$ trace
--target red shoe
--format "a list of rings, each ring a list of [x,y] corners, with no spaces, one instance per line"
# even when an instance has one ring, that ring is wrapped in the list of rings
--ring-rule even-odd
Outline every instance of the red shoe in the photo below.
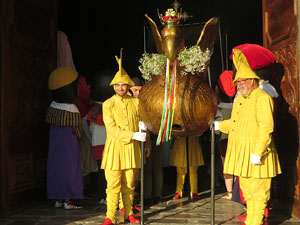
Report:
[[[135,206],[133,206],[133,210],[135,210],[139,212],[141,211],[141,207]]]
[[[133,206],[133,210],[140,212],[141,211],[141,207],[135,206]],[[120,210],[123,214],[125,210],[124,207],[120,209]]]
[[[235,217],[241,220],[244,220],[245,222],[247,215],[248,214],[244,214],[242,215],[238,215]]]
[[[177,199],[181,198],[181,195],[178,193],[176,193],[173,198],[173,199]]]
[[[132,215],[129,215],[128,219],[130,223],[140,223],[140,220],[134,217],[136,216]]]
[[[269,218],[270,216],[270,212],[269,208],[266,207],[264,212],[264,216],[265,218]]]
[[[197,193],[193,193],[192,196],[193,199],[195,200],[199,200],[200,198],[200,197]]]
[[[108,218],[107,217],[101,225],[114,225],[116,224],[112,223],[112,221]]]

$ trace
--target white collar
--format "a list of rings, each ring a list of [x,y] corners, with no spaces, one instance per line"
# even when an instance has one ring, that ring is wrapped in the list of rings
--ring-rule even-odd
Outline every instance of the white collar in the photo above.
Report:
[[[259,84],[259,88],[260,88],[265,91],[265,92],[271,96],[271,98],[277,98],[279,96],[275,88],[273,88],[275,87],[271,85],[267,79],[266,81],[264,81]]]
[[[58,103],[54,101],[53,100],[50,106],[51,107],[57,109],[63,110],[75,113],[79,113],[79,111],[76,105],[75,104],[67,103]]]

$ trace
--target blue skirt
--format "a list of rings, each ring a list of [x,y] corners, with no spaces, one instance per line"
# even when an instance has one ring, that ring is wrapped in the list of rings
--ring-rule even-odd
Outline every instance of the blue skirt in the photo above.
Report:
[[[47,168],[47,191],[49,199],[79,199],[83,197],[83,189],[82,174],[81,161],[80,148],[79,141],[75,133],[74,127],[63,127],[54,125],[50,125],[49,140],[49,146]]]

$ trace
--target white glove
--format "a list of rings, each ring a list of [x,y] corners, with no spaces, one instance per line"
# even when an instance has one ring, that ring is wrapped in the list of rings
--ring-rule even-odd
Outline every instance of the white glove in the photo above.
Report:
[[[210,128],[211,130],[213,125],[214,126],[214,130],[217,131],[219,130],[219,122],[217,121],[213,121],[210,126]]]
[[[133,140],[142,141],[140,142],[145,142],[146,140],[146,133],[144,132],[138,132],[134,133],[134,134],[132,138]]]
[[[145,148],[144,150],[144,154],[145,153],[147,158],[149,158],[151,151],[151,149],[149,148]]]
[[[261,157],[256,155],[252,153],[250,157],[250,162],[255,165],[260,165],[261,163]]]
[[[139,121],[139,131],[146,131],[147,129],[147,127],[143,121]]]

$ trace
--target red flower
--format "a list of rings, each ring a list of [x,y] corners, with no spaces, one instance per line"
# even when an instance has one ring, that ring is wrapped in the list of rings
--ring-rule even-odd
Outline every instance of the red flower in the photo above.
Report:
[[[163,19],[164,21],[168,21],[169,20],[169,16],[164,16]]]
[[[171,20],[175,21],[179,18],[176,16],[175,16],[171,18],[173,19]]]

